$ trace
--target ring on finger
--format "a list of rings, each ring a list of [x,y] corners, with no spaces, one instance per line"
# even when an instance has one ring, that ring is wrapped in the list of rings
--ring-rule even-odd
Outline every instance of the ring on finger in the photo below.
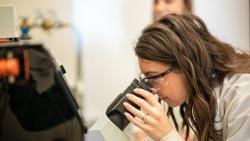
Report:
[[[143,117],[141,117],[141,120],[145,123],[147,120],[148,116],[149,115],[145,113]]]

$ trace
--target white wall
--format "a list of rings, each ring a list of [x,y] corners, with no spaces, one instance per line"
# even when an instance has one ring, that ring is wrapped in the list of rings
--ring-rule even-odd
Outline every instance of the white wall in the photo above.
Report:
[[[250,31],[249,26],[250,26],[249,19],[249,0],[194,0],[194,12],[204,20],[208,27],[211,32],[216,35],[216,37],[233,45],[234,47],[239,48],[244,50],[248,50],[250,49],[250,45],[249,40],[250,40],[249,31]]]
[[[106,109],[116,96],[123,91],[136,75],[138,71],[135,57],[133,51],[134,44],[133,44],[143,27],[149,23],[151,18],[151,0],[81,0],[77,0],[75,5],[76,7],[76,21],[80,27],[83,34],[83,40],[84,44],[83,48],[84,60],[84,69],[85,105],[85,116],[88,121],[96,119],[102,114],[104,114]]]

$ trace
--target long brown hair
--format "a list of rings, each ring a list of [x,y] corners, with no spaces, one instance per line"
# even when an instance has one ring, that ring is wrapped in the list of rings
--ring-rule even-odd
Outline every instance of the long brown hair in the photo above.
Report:
[[[187,91],[189,95],[189,99],[185,103],[181,105],[181,111],[184,118],[184,122],[193,129],[199,141],[208,141],[209,139],[218,141],[221,140],[221,131],[215,129],[214,125],[217,108],[216,100],[213,89],[214,88],[223,84],[223,81],[226,76],[230,76],[236,73],[250,73],[250,58],[249,54],[243,53],[237,53],[232,46],[217,39],[212,35],[209,32],[204,22],[199,18],[191,14],[187,14],[179,15],[171,14],[151,24],[144,29],[141,36],[139,38],[135,48],[136,55],[140,58],[159,62],[171,65],[177,66],[178,70],[184,74],[186,79]]]

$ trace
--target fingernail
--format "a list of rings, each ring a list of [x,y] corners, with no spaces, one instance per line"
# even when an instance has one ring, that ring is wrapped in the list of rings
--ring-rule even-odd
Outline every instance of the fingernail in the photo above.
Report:
[[[127,99],[128,98],[131,97],[131,94],[126,94]]]
[[[123,102],[123,105],[126,106],[129,104],[127,102]]]
[[[135,88],[133,91],[137,93],[138,92],[141,90],[139,88]]]

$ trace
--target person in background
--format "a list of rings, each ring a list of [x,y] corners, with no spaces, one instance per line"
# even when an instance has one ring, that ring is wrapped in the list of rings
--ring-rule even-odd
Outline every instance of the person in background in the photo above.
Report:
[[[138,58],[139,66],[142,74],[141,79],[149,83],[152,89],[156,90],[156,94],[171,107],[181,106],[181,112],[184,116],[184,121],[187,127],[193,129],[198,141],[245,141],[250,140],[249,132],[250,126],[250,54],[236,51],[231,45],[217,39],[210,33],[205,24],[199,17],[191,14],[175,15],[177,14],[170,14],[156,21],[145,28],[139,38],[135,48],[135,52]],[[154,140],[159,141],[182,141],[184,140],[172,125],[167,117],[161,104],[154,98],[154,94],[142,89],[135,89],[134,92],[141,97],[130,94],[126,95],[129,100],[139,106],[144,111],[138,110],[128,103],[124,103],[124,107],[129,111],[124,113],[128,120],[141,129]]]
[[[153,19],[154,21],[161,18],[162,17],[166,15],[174,13],[179,14],[188,13],[192,13],[192,0],[153,0]]]

